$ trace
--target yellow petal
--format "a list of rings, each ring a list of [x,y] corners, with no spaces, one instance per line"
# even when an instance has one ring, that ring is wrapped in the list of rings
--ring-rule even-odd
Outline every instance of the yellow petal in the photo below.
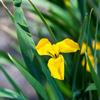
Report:
[[[53,44],[49,50],[49,54],[52,54],[50,56],[54,57],[58,57],[59,55],[59,47],[55,44]]]
[[[77,52],[75,51],[80,50],[78,43],[77,43],[72,40],[67,38],[68,39],[64,39],[63,41],[57,43],[56,45],[60,46],[59,47],[59,51],[63,53],[66,53]]]
[[[100,50],[100,42],[96,42],[96,50]],[[94,40],[92,44],[92,45],[94,49]]]
[[[50,58],[48,62],[48,67],[50,71],[52,77],[60,80],[64,80],[64,59],[62,55],[58,55],[60,56],[57,58]]]
[[[86,44],[84,43],[83,42],[81,50],[81,54],[84,54],[86,50]]]
[[[89,58],[92,65],[94,68],[94,59],[93,55],[89,55]],[[86,69],[89,73],[90,71],[90,70],[88,62],[86,62]],[[83,58],[82,63],[83,67],[85,63],[85,59]]]
[[[86,50],[86,44],[84,43],[83,42],[81,50],[81,54],[84,54]],[[91,51],[89,46],[87,49],[88,54],[91,54]]]
[[[51,44],[48,39],[44,38],[42,38],[38,43],[36,47],[36,49],[39,55],[49,55],[49,52],[48,54],[50,47],[51,49]]]
[[[72,6],[71,5],[71,0],[64,0],[65,5],[68,7]]]
[[[94,68],[94,58],[92,54],[88,56],[90,57],[89,58],[92,65]],[[90,70],[88,62],[86,64],[86,69],[89,73],[90,71]]]

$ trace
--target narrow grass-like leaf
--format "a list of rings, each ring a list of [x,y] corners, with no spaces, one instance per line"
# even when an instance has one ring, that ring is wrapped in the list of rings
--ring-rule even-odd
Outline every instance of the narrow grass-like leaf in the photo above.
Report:
[[[22,19],[25,19],[22,14],[24,13],[22,12],[21,8],[17,7],[15,7],[15,20],[17,21],[16,24],[18,36],[20,43],[21,45],[22,43],[22,47],[21,47],[23,52],[26,52],[22,55],[26,56],[24,55],[29,56],[30,54],[31,58],[30,61],[31,59],[32,63],[34,62],[32,61],[33,59],[32,60],[33,55],[34,54],[30,52],[33,52],[29,50],[33,48],[34,47],[31,47],[33,46],[34,46],[32,42],[32,40],[28,35],[28,31],[27,32],[23,29],[24,27],[28,30],[27,28],[27,25],[25,24],[26,22],[26,21]],[[48,73],[47,69],[45,69],[47,68],[42,65],[44,67],[42,68],[45,75],[46,75],[47,79],[52,86],[56,94],[58,100],[59,98],[61,100],[63,98],[61,94],[53,80],[50,78],[49,79],[50,75]],[[29,65],[30,63],[29,59],[28,57],[28,62],[26,61]],[[25,46],[24,48],[23,43]],[[28,50],[28,52],[25,51]],[[20,20],[19,18],[20,15]],[[30,44],[28,43],[32,43]],[[33,45],[32,46],[30,46],[31,45]],[[31,66],[33,66],[32,64]],[[24,43],[23,42],[24,40]]]
[[[5,70],[2,66],[3,65],[0,65],[0,69],[4,74],[8,80],[15,90],[15,91],[21,95],[22,95],[23,99],[24,100],[26,100],[26,97],[25,97],[23,92],[19,87],[17,84],[10,76]]]
[[[32,67],[35,66],[33,60],[34,55],[32,51],[33,46],[34,48],[34,43],[32,39],[31,35],[29,31],[27,23],[24,15],[23,12],[22,8],[20,7],[22,2],[20,1],[22,0],[13,0],[14,6],[14,20],[16,27],[18,40],[20,45],[20,50],[21,48],[22,55],[24,59],[25,63],[27,66],[31,74],[34,75],[38,80],[39,78],[39,74],[36,70],[36,67]]]
[[[3,58],[8,61],[11,62],[9,59],[8,55],[3,51],[0,51],[0,58]]]
[[[0,1],[8,14],[12,20],[13,22],[14,18],[14,17],[11,12],[4,3],[3,0],[0,0]]]
[[[46,87],[47,93],[49,97],[50,100],[56,100],[55,94],[52,92],[52,89],[48,83],[46,83]]]
[[[97,75],[95,71],[97,71],[93,69],[95,68],[97,67],[97,62],[96,58],[97,60],[96,53],[96,43],[97,39],[98,25],[98,18],[97,16],[96,28],[95,37],[94,50],[94,68],[93,68],[93,64],[92,66],[90,59],[89,58],[88,52],[85,54],[86,56],[87,61],[89,65],[90,71],[95,84],[97,89],[98,94],[100,97],[100,79],[98,75]],[[87,39],[87,41],[88,41],[88,40]],[[88,44],[87,45],[88,47]]]
[[[74,67],[73,65],[73,72],[74,70],[73,74],[74,73],[73,77],[72,88],[73,91],[76,91],[76,83],[77,79],[76,81],[78,74],[78,70],[79,64],[80,54],[78,53],[76,53],[74,57],[75,66],[73,63]],[[88,16],[86,15],[84,19],[84,21],[81,32],[79,38],[78,42],[80,46],[80,50],[81,50],[83,41],[86,35],[86,32],[88,20]],[[77,58],[77,59],[76,60],[76,58]]]
[[[84,19],[86,11],[86,0],[78,0],[78,4],[79,8],[82,18],[83,19]]]
[[[93,8],[96,15],[96,17],[97,15],[100,21],[100,19],[99,7],[97,7],[93,1],[94,0],[88,0],[88,2],[92,8]]]
[[[88,21],[88,14],[86,14],[84,18],[84,20],[81,30],[78,42],[80,45],[80,50],[82,48],[82,44],[86,36],[87,29]]]
[[[16,92],[12,90],[4,88],[0,88],[0,97],[3,98],[15,99],[20,100],[24,100],[23,97]]]
[[[86,88],[85,92],[90,91],[97,90],[95,85],[96,84],[92,83]]]
[[[48,1],[43,1],[39,0],[37,1],[33,0],[31,1],[32,4],[32,1],[33,1],[34,4],[32,5],[35,6],[33,5],[41,6],[45,9],[47,9],[48,13],[42,12],[42,10],[40,14],[44,16],[42,16],[45,20],[49,21],[48,20],[54,24],[55,26],[59,26],[60,29],[66,32],[71,33],[69,34],[75,38],[77,38],[77,36],[79,32],[79,30],[77,30],[77,29],[79,25],[78,21],[77,23],[73,22],[76,20],[73,18],[72,17],[69,13],[70,12],[68,12],[56,5]],[[28,5],[27,1],[25,1],[27,2],[23,1],[24,4],[24,7],[30,10],[35,12],[36,13],[37,13],[35,9],[29,6],[25,6],[26,5]],[[74,30],[75,32],[77,34],[74,34]],[[78,25],[73,25],[76,24]],[[48,26],[50,26],[49,24]],[[49,13],[51,14],[48,14]]]
[[[88,54],[86,52],[85,56],[86,55],[87,62],[88,62],[91,74],[94,82],[97,89],[98,94],[100,97],[100,81],[99,77],[96,73],[93,67],[89,58]]]
[[[94,65],[97,70],[97,56],[96,53],[97,55],[96,50],[96,45],[97,39],[98,27],[99,21],[97,16],[96,27],[95,37],[94,46]]]
[[[9,55],[9,56],[12,61],[16,66],[16,68],[22,73],[20,74],[24,74],[23,75],[33,88],[35,88],[35,89],[39,94],[42,98],[43,97],[44,100],[48,100],[48,98],[46,92],[44,88],[32,75],[25,69],[23,69],[25,68],[21,66],[14,58]]]
[[[47,28],[51,36],[54,40],[55,42],[56,40],[56,38],[53,33],[50,27],[51,26],[48,26],[47,22],[46,22],[44,17],[43,16],[37,8],[33,3],[31,0],[28,0],[37,13]]]
[[[59,87],[63,94],[70,98],[72,97],[72,92],[68,87],[66,83],[66,86],[63,82],[57,81],[56,81]]]
[[[44,62],[41,58],[37,53],[36,51],[35,54],[42,68],[42,70],[47,79],[49,83],[49,84],[53,90],[57,100],[63,100],[64,99],[56,84],[55,83],[55,82],[51,77],[50,73],[47,68],[47,67]]]

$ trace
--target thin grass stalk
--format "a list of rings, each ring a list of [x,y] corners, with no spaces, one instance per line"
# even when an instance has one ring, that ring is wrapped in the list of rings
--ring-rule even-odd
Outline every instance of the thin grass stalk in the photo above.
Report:
[[[31,0],[28,0],[32,6],[34,8],[36,12],[39,16],[48,30],[51,36],[54,40],[55,41],[57,41],[55,36],[51,29],[47,23],[45,19],[41,13]]]

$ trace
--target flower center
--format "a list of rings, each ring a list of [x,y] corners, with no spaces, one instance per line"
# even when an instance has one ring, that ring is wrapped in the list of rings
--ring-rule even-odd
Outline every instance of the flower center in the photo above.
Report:
[[[54,58],[58,58],[59,56],[60,55],[54,54]]]
[[[50,56],[54,58],[58,58],[59,54],[59,49],[57,45],[53,44],[49,49],[48,53],[49,53]]]
[[[59,54],[55,53],[54,54],[50,52],[48,52],[50,56],[54,58],[58,58],[59,56]]]

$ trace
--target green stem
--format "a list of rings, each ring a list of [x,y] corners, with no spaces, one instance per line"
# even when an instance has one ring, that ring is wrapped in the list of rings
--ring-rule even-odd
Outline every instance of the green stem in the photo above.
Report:
[[[14,17],[10,10],[9,10],[2,0],[0,0],[1,3],[7,12],[10,16],[13,21],[14,21]]]
[[[28,100],[25,98],[27,98],[24,94],[23,92],[16,83],[5,70],[2,66],[3,65],[0,65],[0,69],[4,74],[13,87],[18,94],[22,94],[21,95],[23,98],[23,100]]]
[[[54,40],[55,42],[56,40],[56,38],[53,33],[51,29],[47,23],[45,19],[41,13],[38,9],[33,3],[31,0],[28,0],[32,6],[35,10],[36,12],[39,16],[45,25],[49,32],[51,36]]]
[[[96,44],[97,38],[98,26],[99,20],[98,22],[98,18],[97,16],[96,27],[95,37],[94,46],[94,64],[95,68],[97,68],[97,64],[96,55]]]

